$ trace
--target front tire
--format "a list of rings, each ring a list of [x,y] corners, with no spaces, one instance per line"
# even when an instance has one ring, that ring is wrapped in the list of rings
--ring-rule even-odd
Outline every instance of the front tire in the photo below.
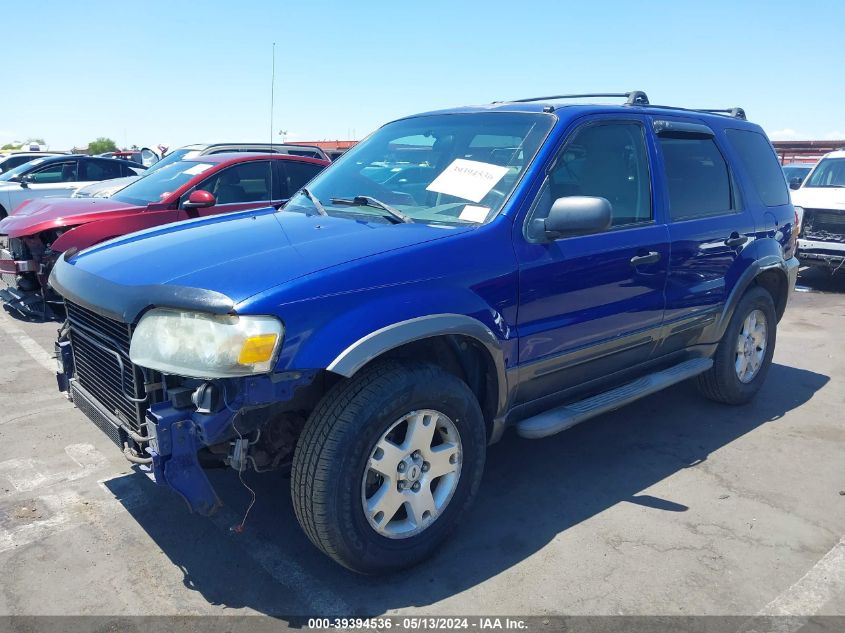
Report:
[[[763,287],[753,286],[741,299],[717,348],[712,368],[697,377],[697,387],[704,396],[714,401],[736,405],[748,403],[754,397],[762,386],[770,367],[775,347],[777,320],[773,299]]]
[[[478,401],[465,382],[433,365],[386,361],[377,364],[331,390],[312,413],[294,452],[291,489],[295,514],[311,542],[341,565],[362,574],[376,574],[409,567],[428,557],[444,541],[474,500],[482,476],[485,458],[486,430]]]

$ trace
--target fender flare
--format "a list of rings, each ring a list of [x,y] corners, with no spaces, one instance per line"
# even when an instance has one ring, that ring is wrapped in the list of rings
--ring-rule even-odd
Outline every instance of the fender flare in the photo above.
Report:
[[[388,325],[357,340],[340,353],[325,369],[349,378],[373,359],[391,350],[408,343],[437,336],[450,335],[462,335],[474,339],[486,349],[493,361],[495,368],[498,388],[497,407],[497,418],[502,415],[507,405],[508,388],[505,361],[501,343],[492,331],[480,321],[469,316],[458,314],[434,314],[415,318]]]
[[[720,340],[723,335],[738,304],[748,289],[759,275],[770,270],[777,270],[783,275],[787,285],[787,292],[790,292],[790,274],[788,264],[781,258],[770,255],[755,261],[745,270],[734,285],[726,301],[718,321],[714,324],[716,340]]]

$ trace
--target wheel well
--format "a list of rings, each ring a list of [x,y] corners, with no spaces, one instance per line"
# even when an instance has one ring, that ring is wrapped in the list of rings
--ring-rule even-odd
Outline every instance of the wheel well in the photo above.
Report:
[[[439,335],[411,342],[389,350],[382,355],[370,361],[365,367],[385,358],[420,361],[434,364],[464,381],[474,393],[482,411],[489,436],[492,430],[492,423],[497,410],[499,389],[498,378],[495,362],[490,354],[480,342],[470,336],[458,335]]]
[[[771,295],[775,305],[775,311],[779,322],[785,311],[788,294],[788,281],[786,276],[782,271],[776,270],[766,270],[757,275],[754,280],[757,285],[763,288]]]
[[[0,219],[6,218],[8,214],[5,208],[1,205],[0,206]]]

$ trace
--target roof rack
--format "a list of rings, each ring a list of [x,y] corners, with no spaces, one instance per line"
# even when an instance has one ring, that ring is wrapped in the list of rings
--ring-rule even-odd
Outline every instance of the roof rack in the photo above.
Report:
[[[733,107],[735,108],[721,109],[699,109],[699,111],[703,112],[721,114],[726,114],[734,118],[746,120],[746,115],[744,109],[740,107]]]
[[[683,107],[662,105],[656,104],[650,104],[650,107],[655,108],[671,110],[676,110],[684,112],[693,112],[715,114],[720,114],[743,120],[746,120],[746,114],[743,108],[739,107],[722,109],[683,108]]]
[[[599,93],[577,94],[568,94],[531,98],[526,98],[507,101],[507,103],[521,103],[546,101],[564,99],[589,98],[597,97],[606,98],[626,98],[626,105],[648,105],[649,101],[645,92],[641,91],[633,91],[622,93]],[[506,103],[503,101],[496,101],[492,103]]]
[[[625,105],[649,106],[659,108],[718,114],[723,114],[735,118],[746,120],[746,115],[744,109],[740,107],[721,109],[707,109],[685,108],[674,106],[664,106],[650,103],[648,97],[644,91],[631,91],[623,93],[600,93],[568,94],[519,99],[508,101],[494,101],[493,104],[506,103],[519,103],[538,102],[565,99],[592,98],[626,98]],[[554,109],[548,106],[548,112]]]

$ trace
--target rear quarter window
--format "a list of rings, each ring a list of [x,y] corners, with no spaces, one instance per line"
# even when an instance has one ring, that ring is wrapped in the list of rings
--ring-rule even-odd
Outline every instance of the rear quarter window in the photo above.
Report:
[[[770,207],[784,205],[789,203],[789,194],[782,171],[771,145],[765,136],[757,132],[748,130],[728,129],[726,133],[729,142],[739,157],[754,186],[763,204]]]

